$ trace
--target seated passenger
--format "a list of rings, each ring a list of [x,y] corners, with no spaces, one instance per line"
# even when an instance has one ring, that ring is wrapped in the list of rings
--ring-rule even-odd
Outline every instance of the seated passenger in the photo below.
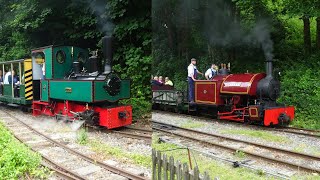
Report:
[[[158,76],[157,77],[156,75],[152,81],[152,85],[155,85],[160,86],[164,84],[160,82],[159,83],[159,79]]]
[[[20,85],[19,77],[15,75],[15,71],[13,69],[11,73],[13,75],[9,75],[8,80],[10,85],[11,84],[13,83],[14,91],[14,97],[19,97],[19,93]]]
[[[9,84],[8,78],[11,74],[11,72],[9,71],[5,74],[4,83],[5,84]]]
[[[173,86],[173,82],[167,77],[165,79],[165,85]]]
[[[215,75],[216,77],[217,73],[216,66],[217,65],[213,64],[212,63],[211,68],[208,69],[205,73],[205,78],[208,80],[210,80],[214,78]]]
[[[163,84],[164,83],[163,78],[162,76],[159,76],[159,80],[158,81]]]

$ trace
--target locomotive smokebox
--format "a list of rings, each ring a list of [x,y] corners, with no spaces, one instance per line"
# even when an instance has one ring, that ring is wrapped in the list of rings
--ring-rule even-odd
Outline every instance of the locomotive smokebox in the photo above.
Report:
[[[102,50],[104,57],[104,74],[108,74],[112,72],[112,63],[113,59],[112,44],[112,39],[114,39],[110,36],[104,36],[102,39]]]

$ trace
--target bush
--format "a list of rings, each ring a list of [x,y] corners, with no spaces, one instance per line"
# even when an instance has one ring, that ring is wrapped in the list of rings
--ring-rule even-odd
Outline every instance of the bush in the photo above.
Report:
[[[137,119],[146,118],[150,117],[151,115],[151,102],[145,98],[143,97],[139,98],[133,98],[125,100],[123,100],[119,103],[124,104],[128,104],[132,105],[133,109],[133,118]]]
[[[318,117],[320,116],[320,81],[319,83],[320,72],[306,66],[302,66],[300,65],[295,65],[290,69],[285,70],[281,79],[282,83],[281,85],[282,95],[280,99],[280,102],[290,105],[294,105],[296,109],[295,118],[293,122],[293,125],[298,127],[314,129],[320,129],[320,122]]]
[[[27,147],[16,140],[1,123],[0,125],[0,179],[17,179],[23,176],[25,173],[42,178],[45,177],[44,169],[40,169],[39,167],[41,160],[41,156],[38,154],[33,152]]]

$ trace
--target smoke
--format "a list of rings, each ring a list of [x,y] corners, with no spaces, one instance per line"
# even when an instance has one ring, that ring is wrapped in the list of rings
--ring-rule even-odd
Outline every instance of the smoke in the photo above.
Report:
[[[216,46],[229,47],[233,47],[241,45],[256,46],[261,47],[267,60],[273,59],[273,43],[271,39],[270,30],[270,26],[267,20],[262,19],[258,20],[253,24],[251,28],[241,26],[239,22],[235,20],[234,16],[232,14],[232,8],[231,4],[223,0],[210,0],[206,6],[207,6],[203,12],[203,10],[193,11],[195,17],[203,24],[202,29],[210,45]]]
[[[97,19],[97,25],[100,31],[105,34],[105,35],[110,36],[113,34],[114,28],[115,27],[111,19],[108,15],[110,11],[109,7],[106,0],[87,0],[87,1],[92,12],[93,13],[94,13]]]
[[[256,40],[261,44],[266,60],[272,60],[274,56],[273,53],[273,41],[271,40],[270,29],[269,24],[266,22],[268,21],[261,21],[255,24],[257,25],[254,27],[252,32],[254,40]]]

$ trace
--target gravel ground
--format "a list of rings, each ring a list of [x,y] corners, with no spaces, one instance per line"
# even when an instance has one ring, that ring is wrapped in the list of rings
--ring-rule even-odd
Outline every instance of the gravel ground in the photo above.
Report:
[[[65,123],[61,121],[57,122],[54,118],[43,116],[38,117],[34,117],[30,114],[23,113],[17,110],[12,113],[17,117],[24,120],[24,122],[30,125],[37,130],[66,145],[84,154],[89,155],[96,158],[99,157],[99,160],[103,161],[108,164],[113,165],[134,173],[139,174],[144,174],[144,176],[151,177],[151,167],[145,167],[138,165],[134,164],[129,161],[110,156],[108,156],[108,159],[104,159],[102,155],[93,151],[90,147],[83,145],[77,144],[77,133],[76,131],[80,125],[76,123]],[[92,132],[87,132],[89,140],[94,140],[99,141],[111,147],[117,147],[126,153],[133,153],[152,157],[151,156],[151,146],[146,144],[146,142],[142,140],[133,139],[124,137],[120,135],[113,133],[98,133],[94,131]],[[98,174],[102,171],[97,171],[97,174],[92,172],[92,179],[103,179],[107,176],[105,175]],[[112,174],[111,175],[109,171],[110,179],[126,179],[120,176]],[[37,147],[42,150],[45,155],[52,156],[48,153],[48,149],[41,147]],[[65,164],[66,167],[78,167],[80,164],[74,164]],[[34,141],[40,139],[32,139],[32,138],[27,141]],[[50,179],[55,179],[54,177],[50,177]],[[61,161],[65,161],[62,158]]]
[[[320,143],[319,138],[307,137],[302,136],[304,135],[294,135],[289,133],[281,132],[277,132],[271,131],[272,135],[278,136],[284,140],[279,142],[274,142],[263,139],[259,137],[254,137],[243,134],[229,133],[233,130],[240,131],[238,130],[248,131],[253,130],[257,131],[258,128],[254,128],[246,127],[240,124],[236,123],[226,123],[215,121],[213,121],[208,118],[208,121],[200,120],[195,117],[169,113],[161,112],[153,112],[152,116],[152,120],[162,122],[179,126],[189,126],[188,128],[196,129],[197,130],[226,136],[243,140],[245,140],[277,147],[281,147],[290,150],[297,150],[297,151],[315,155],[317,156],[320,151]],[[219,156],[225,158],[235,160],[243,160],[245,159],[240,159],[234,156],[233,152],[229,152],[222,149],[193,142],[173,136],[166,134],[160,133],[156,133],[161,137],[166,139],[174,143],[180,144],[191,147],[195,149]],[[291,168],[280,165],[274,163],[268,162],[255,158],[249,158],[255,161],[251,166],[260,169],[264,169],[267,171],[275,172],[279,172],[284,175],[289,175],[298,174],[298,172],[291,169]],[[259,152],[259,148],[255,149],[249,146],[245,149],[254,152]],[[312,165],[314,167],[320,168],[320,162]],[[234,144],[229,144],[229,146],[237,147],[237,143],[232,143]],[[299,162],[298,158],[290,161]],[[213,142],[214,140],[219,141],[213,138]],[[223,144],[223,141],[219,142]]]

